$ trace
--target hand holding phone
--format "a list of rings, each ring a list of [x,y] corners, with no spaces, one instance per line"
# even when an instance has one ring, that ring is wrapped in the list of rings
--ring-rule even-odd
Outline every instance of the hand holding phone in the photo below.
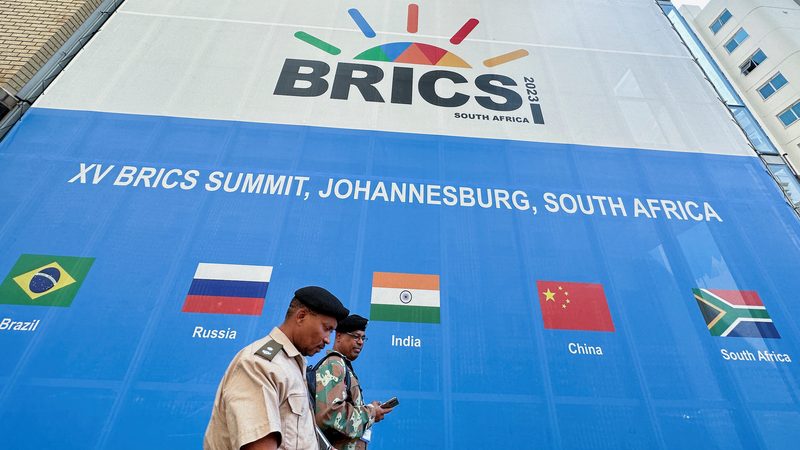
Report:
[[[399,399],[398,401],[397,397],[392,397],[392,398],[385,402],[379,405],[383,409],[390,409],[396,407],[399,403]]]

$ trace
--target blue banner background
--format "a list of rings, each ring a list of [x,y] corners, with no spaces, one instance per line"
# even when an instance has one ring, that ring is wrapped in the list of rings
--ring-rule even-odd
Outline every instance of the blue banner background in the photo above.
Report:
[[[36,333],[0,331],[0,435],[6,448],[199,448],[219,381],[234,353],[279,323],[294,289],[317,283],[337,294],[352,311],[368,316],[372,275],[376,271],[440,274],[442,324],[369,323],[369,342],[356,364],[368,400],[399,396],[401,405],[373,430],[373,449],[532,448],[792,448],[800,438],[797,311],[800,288],[800,226],[758,159],[702,154],[72,111],[33,108],[0,147],[0,273],[4,278],[21,253],[95,257],[95,262],[70,308],[0,305],[0,317],[42,321]],[[540,212],[388,203],[214,192],[112,186],[116,170],[98,186],[66,182],[79,172],[79,162],[201,170],[203,177],[214,170],[310,176],[310,190],[322,189],[328,177],[526,190]],[[274,266],[261,317],[181,313],[198,262]],[[540,197],[545,192],[709,201],[725,222],[697,222],[631,217],[547,214]],[[536,291],[537,279],[602,283],[616,329],[615,333],[544,330]],[[691,292],[694,288],[757,290],[783,338],[773,340],[711,337]],[[724,361],[719,349],[781,352],[793,357],[792,363]],[[236,340],[192,339],[195,326],[237,330]],[[572,355],[566,349],[570,342],[602,346],[604,356]],[[422,348],[391,347],[391,336],[421,338]]]

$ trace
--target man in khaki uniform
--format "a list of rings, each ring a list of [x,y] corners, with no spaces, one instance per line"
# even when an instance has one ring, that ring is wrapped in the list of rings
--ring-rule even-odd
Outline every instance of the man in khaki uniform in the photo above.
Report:
[[[259,450],[263,449],[318,450],[318,445],[305,377],[306,362],[304,356],[310,356],[322,350],[330,341],[330,333],[337,327],[337,321],[346,318],[349,312],[333,294],[320,287],[311,286],[297,290],[290,304],[284,322],[264,337],[243,348],[234,358],[220,382],[204,441],[204,450]]]

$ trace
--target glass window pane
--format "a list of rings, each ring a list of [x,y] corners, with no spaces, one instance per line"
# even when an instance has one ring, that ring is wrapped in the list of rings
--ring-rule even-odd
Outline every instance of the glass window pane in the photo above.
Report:
[[[726,50],[730,53],[734,50],[745,40],[749,37],[748,33],[741,27],[737,32],[725,45]]]
[[[766,85],[759,89],[759,93],[761,94],[762,98],[766,99],[767,98],[775,92],[775,89],[769,84]]]
[[[800,184],[786,165],[782,164],[769,164],[768,166],[770,170],[774,175],[792,203],[794,207],[800,206]]]
[[[778,73],[772,80],[771,84],[772,84],[775,90],[779,89],[786,84],[787,84],[787,81],[784,76],[780,73]]]
[[[766,55],[760,49],[755,53],[747,60],[740,66],[741,71],[744,75],[748,75],[751,72],[760,64],[766,59]]]
[[[746,107],[729,107],[737,122],[742,128],[753,146],[759,154],[772,154],[777,155],[778,151],[772,144]]]
[[[789,126],[791,124],[796,120],[797,120],[797,116],[790,110],[787,110],[778,116],[781,121],[785,126]]]
[[[712,23],[710,27],[713,33],[716,34],[722,27],[732,16],[730,12],[726,8],[716,20]]]

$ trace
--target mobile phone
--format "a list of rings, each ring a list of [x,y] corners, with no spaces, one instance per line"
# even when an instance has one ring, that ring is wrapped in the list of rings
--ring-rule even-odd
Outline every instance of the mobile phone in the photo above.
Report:
[[[383,409],[388,409],[396,407],[399,403],[399,401],[396,397],[392,397],[392,398],[385,402],[379,406]]]

